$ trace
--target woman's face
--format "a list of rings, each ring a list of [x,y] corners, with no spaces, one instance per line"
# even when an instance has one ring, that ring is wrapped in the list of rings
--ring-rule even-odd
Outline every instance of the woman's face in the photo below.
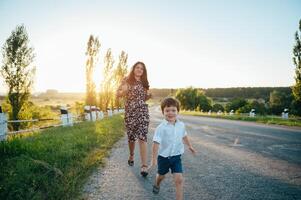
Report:
[[[137,77],[141,77],[143,75],[144,69],[143,65],[141,64],[137,64],[135,67],[134,71],[134,75]]]

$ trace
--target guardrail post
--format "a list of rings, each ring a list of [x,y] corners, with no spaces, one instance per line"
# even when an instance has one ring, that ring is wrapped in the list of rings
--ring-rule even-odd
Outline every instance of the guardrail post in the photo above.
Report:
[[[99,110],[101,109],[97,107],[96,110],[97,108],[97,119],[100,120],[104,118],[104,114],[103,111]]]
[[[255,117],[255,109],[251,109],[250,113],[249,114],[250,117]]]
[[[66,107],[61,107],[60,112],[61,110],[61,121],[63,126],[73,126],[73,122],[72,115],[71,113],[68,113],[68,111]]]
[[[5,113],[3,113],[2,108],[0,105],[0,141],[5,140],[7,135],[7,118]]]
[[[108,109],[108,111],[107,109],[108,117],[112,117],[113,113],[111,109]]]
[[[97,115],[96,111],[97,112],[96,106],[91,106],[91,119],[92,121],[96,121]]]
[[[284,119],[288,119],[288,117],[289,113],[287,108],[286,107],[282,113],[282,118]]]
[[[114,109],[113,112],[113,114],[118,114],[118,109]]]
[[[91,121],[91,107],[89,105],[85,105],[87,106],[84,106],[85,118],[86,121]]]

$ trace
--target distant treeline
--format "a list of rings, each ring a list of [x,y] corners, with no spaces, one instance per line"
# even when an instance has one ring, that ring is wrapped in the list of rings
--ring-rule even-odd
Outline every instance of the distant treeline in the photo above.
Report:
[[[227,98],[231,99],[235,98],[256,99],[261,99],[268,100],[270,97],[270,93],[275,90],[279,92],[286,94],[284,95],[289,95],[293,92],[292,91],[290,87],[238,87],[234,88],[210,88],[206,89],[198,88],[203,91],[206,96],[212,98]],[[154,97],[158,97],[162,98],[171,95],[175,95],[177,89],[157,89],[153,88],[155,89],[151,89],[151,93],[152,93]]]
[[[289,95],[293,92],[292,91],[290,87],[239,87],[235,88],[216,88],[202,89],[205,93],[206,96],[213,98],[246,98],[246,99],[250,98],[259,99],[263,99],[268,100],[270,96],[270,93],[275,90],[279,92],[286,94],[284,95]]]
[[[153,98],[162,98],[172,95],[174,95],[177,90],[178,89],[163,89],[152,88],[150,89],[150,93],[151,93]]]

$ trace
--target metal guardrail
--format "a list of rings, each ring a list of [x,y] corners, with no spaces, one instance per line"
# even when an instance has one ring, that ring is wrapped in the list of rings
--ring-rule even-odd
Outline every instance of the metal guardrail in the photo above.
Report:
[[[7,120],[6,114],[4,113],[0,113],[0,141],[7,138],[6,137],[6,136],[11,135],[24,133],[28,132],[32,132],[53,127],[66,126],[73,126],[73,124],[78,123],[85,121],[94,121],[103,119],[105,116],[110,117],[114,115],[114,114],[123,113],[125,109],[121,109],[119,110],[115,109],[114,111],[110,110],[108,110],[106,116],[102,111],[92,110],[88,111],[90,112],[86,112],[84,117],[83,118],[79,116],[74,116],[70,113],[68,113],[65,109],[62,113],[62,109],[61,112],[61,117],[57,118],[32,119],[22,120]],[[20,123],[31,122],[50,121],[54,121],[59,119],[60,123],[58,124],[54,124],[27,129],[15,131],[8,131],[8,124],[11,123]]]
[[[213,115],[214,116],[241,116],[253,118],[253,117],[257,118],[255,117],[266,117],[278,119],[289,120],[291,119],[296,120],[301,120],[301,117],[291,116],[287,116],[287,118],[282,117],[284,116],[276,115],[263,115],[255,114],[254,116],[250,116],[250,113],[231,113],[233,114],[228,113],[220,112],[222,113],[214,112],[209,113],[207,112],[201,112],[202,115],[207,116]]]

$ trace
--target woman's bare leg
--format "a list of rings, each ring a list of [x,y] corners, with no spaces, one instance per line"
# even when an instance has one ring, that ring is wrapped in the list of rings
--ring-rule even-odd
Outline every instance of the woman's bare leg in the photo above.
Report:
[[[135,142],[130,142],[129,140],[128,144],[130,156],[129,155],[129,160],[132,160],[130,161],[134,160],[134,154],[135,146]]]
[[[144,141],[139,139],[140,155],[141,161],[141,165],[147,165],[147,142]]]

